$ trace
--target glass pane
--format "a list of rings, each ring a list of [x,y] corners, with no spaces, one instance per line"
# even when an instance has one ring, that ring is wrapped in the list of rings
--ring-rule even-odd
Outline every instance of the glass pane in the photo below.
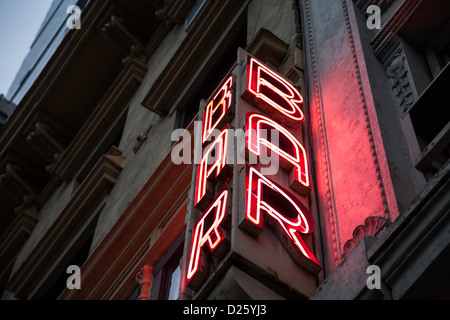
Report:
[[[179,289],[181,277],[181,269],[179,265],[174,271],[171,276],[170,288],[169,291],[168,300],[177,300],[179,296]]]

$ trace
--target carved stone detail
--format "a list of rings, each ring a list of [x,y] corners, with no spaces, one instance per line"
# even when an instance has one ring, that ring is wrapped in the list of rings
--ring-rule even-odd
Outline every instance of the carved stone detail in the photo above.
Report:
[[[49,125],[45,123],[37,121],[35,126],[35,130],[30,133],[26,138],[27,142],[33,146],[44,158],[50,162],[54,161],[55,154],[64,152],[65,147],[58,137],[54,129]]]
[[[155,16],[160,20],[164,22],[166,28],[170,30],[175,24],[179,24],[183,23],[187,16],[189,12],[195,3],[195,0],[165,0],[163,7],[155,12]]]
[[[277,69],[279,68],[287,52],[289,46],[283,41],[269,31],[265,29],[260,29],[252,41],[248,46],[246,50],[250,54],[272,68]]]
[[[155,12],[155,16],[160,20],[163,21],[167,29],[171,29],[175,24],[178,24],[182,22],[169,16],[168,13],[169,9],[173,2],[173,0],[166,0],[163,7]]]
[[[17,203],[21,203],[22,200],[25,194],[24,190],[23,189],[20,185],[16,184],[14,180],[9,174],[5,172],[5,173],[1,174],[0,177],[0,184],[6,191],[9,196],[10,197]]]
[[[396,34],[411,16],[411,14],[417,10],[424,0],[410,0],[408,1],[404,1],[389,20],[385,22],[382,28],[371,42],[372,47],[375,54],[384,65],[388,59],[392,56],[401,41]]]
[[[37,223],[39,219],[39,212],[36,205],[34,201],[31,197],[26,196],[22,205],[14,210],[17,212],[15,213],[21,215],[20,219],[22,230],[28,235],[30,235]]]
[[[145,141],[147,140],[149,132],[150,132],[153,126],[151,124],[146,130],[146,131],[137,137],[136,140],[137,141],[134,147],[133,148],[133,152],[136,153],[137,153],[140,148]]]
[[[32,181],[30,181],[22,167],[14,163],[8,163],[6,166],[6,172],[0,175],[0,183],[7,191],[13,198],[16,202],[21,202],[25,196],[29,196],[33,199],[36,199],[37,193],[36,187]]]
[[[387,67],[386,72],[390,82],[392,92],[398,101],[400,107],[400,111],[403,113],[413,104],[414,100],[412,90],[410,84],[408,80],[408,71],[405,65],[406,57],[398,52],[394,57],[389,66]]]
[[[350,252],[363,237],[374,237],[377,233],[380,228],[386,220],[384,217],[378,216],[374,217],[372,216],[365,219],[364,225],[360,225],[355,228],[353,232],[353,238],[349,240],[344,244],[343,249],[343,254],[341,258],[346,257]]]
[[[126,22],[124,18],[114,15],[112,15],[109,22],[108,22],[102,27],[101,32],[102,34],[110,43],[124,58],[122,61],[125,65],[129,59],[141,59],[145,61],[145,51],[144,47],[139,39],[133,35],[133,34],[126,26]]]
[[[24,199],[24,204],[22,209],[18,211],[16,209],[16,216],[13,221],[6,230],[0,237],[0,255],[2,258],[0,261],[0,269],[4,270],[13,260],[33,231],[39,219],[39,213],[33,201],[29,196]]]
[[[43,236],[34,249],[11,278],[7,286],[7,290],[14,293],[17,298],[26,299],[34,288],[34,280],[39,275],[48,270],[48,265],[56,260],[64,248],[64,244],[67,239],[76,236],[82,227],[91,217],[103,197],[110,192],[125,164],[126,159],[122,155],[122,151],[113,146],[108,153],[101,158],[81,185]],[[31,207],[25,209],[22,213],[26,225],[33,226],[33,221],[39,214]]]

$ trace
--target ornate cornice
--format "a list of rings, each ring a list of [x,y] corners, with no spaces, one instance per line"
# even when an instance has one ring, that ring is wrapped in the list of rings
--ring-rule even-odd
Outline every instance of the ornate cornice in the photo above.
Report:
[[[145,63],[146,59],[144,46],[141,42],[126,26],[126,20],[121,17],[116,15],[112,15],[109,21],[102,27],[101,32],[102,34],[108,41],[123,57],[123,63],[125,63],[130,59],[141,59]]]
[[[371,216],[366,219],[363,225],[360,225],[355,228],[353,232],[353,237],[344,244],[343,249],[343,253],[341,259],[345,258],[361,239],[365,237],[375,237],[379,231],[386,221],[384,217],[379,216],[375,217]]]
[[[390,220],[390,210],[387,198],[386,189],[382,176],[382,173],[380,167],[380,161],[375,144],[374,133],[372,126],[367,103],[366,96],[364,92],[364,87],[362,81],[361,74],[361,70],[358,61],[354,38],[350,21],[346,0],[342,0],[345,18],[346,29],[352,52],[352,56],[357,77],[361,100],[361,106],[363,110],[366,123],[367,135],[372,153],[375,170],[377,175],[378,187],[380,191],[380,195],[383,203],[384,209],[383,216],[388,220]]]
[[[414,102],[414,98],[411,86],[408,77],[408,69],[406,65],[406,58],[402,51],[394,54],[389,65],[388,65],[386,69],[386,73],[388,77],[390,82],[390,86],[393,93],[398,102],[400,109],[402,115]]]
[[[65,290],[59,299],[66,300],[95,299],[93,300],[127,299],[135,288],[135,276],[144,264],[155,265],[182,231],[185,225],[187,205],[186,200],[191,185],[192,173],[192,165],[175,165],[171,160],[171,151],[165,158],[121,215],[118,220],[92,253],[83,266],[81,271],[85,280],[82,290]],[[187,130],[192,133],[194,127],[192,122]],[[152,239],[155,231],[158,235],[156,239]],[[193,151],[193,138],[190,144]]]
[[[345,42],[320,43],[332,34],[330,29],[323,30],[320,26],[321,13],[327,10],[311,0],[303,0],[303,4],[308,44],[304,49],[309,52],[306,72],[311,80],[311,98],[309,104],[309,110],[314,137],[313,142],[316,146],[313,156],[317,157],[315,164],[317,172],[317,192],[319,199],[318,204],[322,220],[321,227],[327,230],[323,243],[324,251],[331,269],[337,266],[342,257],[345,240],[352,234],[353,228],[371,214],[379,215],[387,220],[398,215],[398,210],[392,191],[392,184],[387,167],[378,123],[368,82],[366,66],[362,63],[361,46],[358,35],[355,13],[352,9],[352,0],[343,0],[335,4],[334,11],[342,16],[343,24],[337,28],[335,36],[339,36]],[[353,129],[357,130],[364,145],[358,152],[364,153],[364,162],[355,161],[356,168],[349,168],[347,162],[343,160],[337,148],[329,141],[337,141],[337,134],[343,140],[350,135]],[[366,198],[353,186],[345,190],[339,187],[345,172],[362,183],[371,183],[370,198]],[[336,128],[333,119],[341,110],[349,113],[351,119],[358,121],[342,125],[342,130]],[[354,204],[371,202],[376,213],[363,212],[358,216],[356,207],[349,204],[354,200]],[[330,74],[337,75],[336,70],[346,70],[348,85],[334,84]],[[354,171],[358,166],[367,170],[367,177]],[[346,104],[335,108],[329,106],[332,101]],[[338,88],[343,91],[334,98],[333,92]],[[349,145],[342,143],[342,147],[356,146],[356,142],[352,141]],[[338,50],[344,48],[337,56],[333,56],[333,50]],[[324,53],[317,52],[319,47],[323,48]],[[336,71],[328,71],[331,65]],[[321,71],[328,75],[321,77]],[[332,17],[325,13],[327,18]]]
[[[197,0],[164,0],[164,4],[163,7],[155,12],[156,17],[165,23],[166,27],[170,29],[176,24],[180,24],[184,22],[187,16]]]
[[[238,5],[231,1],[207,1],[201,14],[202,18],[197,21],[191,28],[179,48],[158,77],[148,93],[142,102],[143,106],[156,113],[161,116],[166,116],[173,107],[176,101],[178,96],[177,92],[181,92],[193,75],[198,71],[197,69],[208,56],[210,50],[205,48],[210,48],[217,44],[218,40],[223,38],[223,33],[229,26],[229,24],[245,3]]]
[[[131,59],[126,64],[123,70],[109,89],[105,94],[101,102],[96,106],[95,110],[85,124],[80,130],[67,149],[48,169],[52,174],[65,180],[72,179],[80,164],[88,155],[96,145],[98,140],[127,106],[128,101],[135,91],[145,75],[148,67],[139,59]]]
[[[272,33],[266,29],[262,28],[258,32],[246,49],[246,51],[259,60],[273,68],[278,69],[282,62],[286,54],[288,48],[288,44],[287,44]]]
[[[314,32],[312,24],[312,15],[310,5],[310,0],[304,0],[304,4],[305,10],[308,39],[312,69],[313,87],[314,99],[310,104],[315,104],[318,130],[319,131],[320,155],[319,162],[320,160],[321,175],[324,183],[325,193],[325,200],[324,204],[327,211],[326,214],[330,226],[331,232],[330,236],[331,248],[335,264],[339,260],[340,254],[340,247],[338,239],[339,238],[337,228],[337,213],[335,205],[333,201],[334,195],[334,188],[331,176],[328,144],[325,129],[324,109],[320,95],[320,88],[319,69],[317,59],[317,54],[316,50]]]
[[[114,146],[108,153],[102,157],[76,192],[66,205],[55,221],[37,244],[35,248],[12,276],[7,286],[8,290],[13,293],[20,299],[27,299],[36,287],[43,274],[47,272],[52,264],[64,250],[68,240],[74,237],[80,230],[83,225],[94,212],[93,211],[101,200],[111,189],[115,184],[120,173],[125,164],[125,159],[121,157],[121,151]]]
[[[29,237],[37,224],[39,217],[39,213],[36,209],[35,204],[30,206],[24,206],[21,210],[16,213],[13,221],[10,226],[0,239],[0,255],[2,258],[0,261],[0,270],[5,270],[14,259],[18,250],[22,247]]]
[[[400,42],[399,38],[396,35],[397,31],[399,31],[403,24],[409,19],[413,12],[422,4],[423,0],[410,0],[408,1],[404,1],[399,8],[391,18],[387,21],[383,27],[372,40],[371,42],[375,55],[380,59],[383,64],[391,57],[396,50]]]

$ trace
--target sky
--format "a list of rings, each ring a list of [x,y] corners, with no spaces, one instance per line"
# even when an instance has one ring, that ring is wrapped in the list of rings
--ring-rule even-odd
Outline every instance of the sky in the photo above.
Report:
[[[0,93],[6,95],[10,86],[24,59],[29,51],[31,45],[50,7],[52,0],[0,0]]]

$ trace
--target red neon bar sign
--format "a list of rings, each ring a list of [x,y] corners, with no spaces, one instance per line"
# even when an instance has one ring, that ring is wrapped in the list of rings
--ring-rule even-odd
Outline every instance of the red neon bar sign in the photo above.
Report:
[[[232,101],[232,91],[233,79],[230,75],[223,85],[218,91],[207,105],[205,109],[203,124],[202,137],[202,145],[210,138],[211,134],[214,129],[219,129],[227,120],[226,114],[231,112],[229,112]]]
[[[249,55],[247,61],[247,91],[244,95],[244,98],[272,116],[274,119],[293,127],[298,127],[305,119],[301,107],[303,103],[303,99],[298,90],[282,77]]]
[[[204,153],[198,168],[196,185],[195,200],[195,206],[196,206],[208,200],[207,188],[208,186],[208,179],[218,179],[225,180],[232,171],[227,166],[226,160],[227,156],[228,137],[229,135],[228,125],[227,124],[220,134],[207,148]]]
[[[307,194],[310,190],[309,171],[306,151],[298,139],[294,137],[290,131],[271,119],[263,115],[255,113],[248,113],[246,116],[246,148],[258,156],[261,156],[263,146],[278,154],[281,160],[281,164],[288,168],[293,167],[290,186],[296,191],[301,194]],[[278,145],[273,144],[270,140],[261,133],[264,129],[266,133],[272,130],[276,130],[279,134],[280,139]]]
[[[193,235],[191,247],[191,251],[187,273],[188,282],[190,282],[198,272],[200,268],[201,249],[205,246],[207,246],[212,254],[216,250],[225,238],[225,237],[220,226],[225,217],[228,197],[228,190],[224,189],[215,200],[208,208],[196,223],[193,230]]]
[[[281,166],[289,172],[290,188],[301,195],[307,195],[311,189],[307,154],[305,149],[297,138],[284,125],[297,128],[305,119],[301,107],[303,98],[295,87],[282,77],[248,55],[247,62],[246,90],[241,97],[260,109],[268,115],[251,112],[247,113],[245,118],[246,140],[246,150],[261,158],[263,147],[279,156]],[[215,180],[220,180],[226,183],[232,173],[231,166],[227,162],[228,140],[231,139],[227,123],[234,112],[231,107],[233,98],[233,77],[229,76],[215,93],[205,109],[202,131],[202,146],[208,141],[214,129],[221,129],[220,134],[206,147],[198,167],[194,203],[198,209],[209,205],[194,226],[187,275],[188,285],[198,278],[202,278],[201,265],[202,248],[207,246],[211,254],[218,248],[225,238],[221,225],[225,218],[229,193],[226,186],[213,200],[213,188],[209,184]],[[256,237],[262,232],[265,220],[270,219],[285,239],[290,239],[289,243],[299,257],[293,259],[310,270],[319,270],[321,266],[301,236],[311,234],[314,229],[314,220],[311,214],[298,198],[280,185],[270,180],[255,168],[247,164],[245,175],[245,213],[239,227]],[[263,132],[277,132],[278,141],[273,141],[271,134],[263,136]]]
[[[246,198],[245,215],[246,219],[251,224],[244,225],[243,228],[256,235],[262,231],[263,227],[263,212],[272,218],[276,220],[281,228],[289,237],[301,253],[315,264],[319,265],[317,260],[304,242],[300,234],[310,234],[314,229],[314,220],[312,216],[300,201],[288,191],[279,185],[273,182],[252,167],[246,167]]]

